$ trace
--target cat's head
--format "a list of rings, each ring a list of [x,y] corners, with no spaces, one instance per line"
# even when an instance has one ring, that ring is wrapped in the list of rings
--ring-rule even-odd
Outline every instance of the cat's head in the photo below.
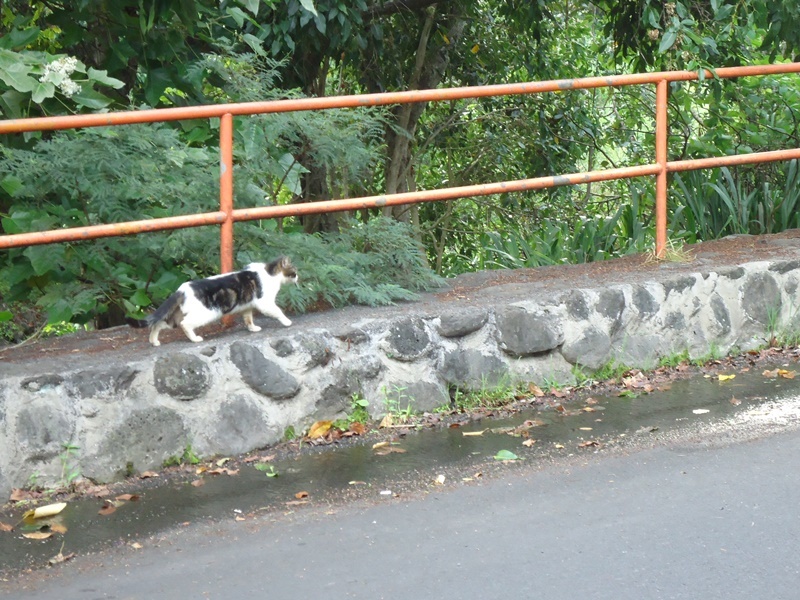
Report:
[[[298,277],[296,269],[287,256],[281,256],[267,265],[267,271],[270,275],[282,277],[283,281],[298,284]]]

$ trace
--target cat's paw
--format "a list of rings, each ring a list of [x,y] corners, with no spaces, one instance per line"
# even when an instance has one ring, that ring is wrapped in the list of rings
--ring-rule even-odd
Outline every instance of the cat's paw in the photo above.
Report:
[[[252,324],[254,325],[248,325],[247,327],[250,332],[258,332],[262,330],[263,329],[259,326]]]
[[[292,321],[290,319],[286,318],[285,318],[281,320],[280,321],[283,326],[288,327],[292,325]]]
[[[161,344],[159,340],[154,340],[150,343],[155,347],[157,347],[161,345]]]
[[[204,338],[202,336],[198,336],[196,335],[194,336],[189,338],[190,340],[191,341],[195,343],[202,342]]]

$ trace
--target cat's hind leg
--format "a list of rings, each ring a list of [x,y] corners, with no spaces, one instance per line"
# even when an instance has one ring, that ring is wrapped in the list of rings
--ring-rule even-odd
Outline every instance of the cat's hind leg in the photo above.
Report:
[[[149,339],[150,343],[154,346],[160,346],[160,342],[158,338],[161,330],[170,328],[168,324],[163,321],[159,321],[152,325],[150,330]]]
[[[256,308],[265,316],[277,319],[280,323],[286,327],[291,326],[292,321],[286,317],[282,310],[273,302],[263,302],[256,305]]]
[[[254,324],[253,317],[253,310],[248,310],[243,313],[243,319],[246,326],[249,331],[253,332],[257,332],[261,331],[261,327]]]

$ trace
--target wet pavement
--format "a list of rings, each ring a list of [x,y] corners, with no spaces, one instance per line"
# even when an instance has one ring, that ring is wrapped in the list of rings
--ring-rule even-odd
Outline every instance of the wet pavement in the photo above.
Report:
[[[253,522],[263,518],[338,507],[356,502],[381,503],[414,498],[436,491],[478,484],[517,468],[544,466],[604,453],[632,453],[643,447],[695,444],[706,445],[753,439],[800,426],[800,378],[765,377],[760,367],[723,381],[717,375],[673,381],[669,390],[634,396],[597,396],[578,402],[565,402],[561,410],[547,406],[522,412],[505,419],[488,418],[459,427],[420,430],[398,438],[392,445],[374,449],[372,441],[363,440],[347,447],[327,447],[270,462],[266,472],[238,461],[238,474],[201,475],[130,491],[140,498],[120,502],[113,514],[98,514],[105,501],[95,498],[72,500],[61,514],[51,521],[57,532],[47,540],[26,540],[20,514],[32,506],[15,507],[0,514],[0,521],[17,526],[11,532],[0,531],[0,563],[3,577],[13,579],[26,569],[43,567],[54,555],[100,553],[115,547],[146,544],[148,539],[181,536],[181,530],[197,524],[230,521]],[[522,460],[505,462],[493,458],[502,452],[511,452]],[[200,478],[204,483],[200,486],[191,485]]]

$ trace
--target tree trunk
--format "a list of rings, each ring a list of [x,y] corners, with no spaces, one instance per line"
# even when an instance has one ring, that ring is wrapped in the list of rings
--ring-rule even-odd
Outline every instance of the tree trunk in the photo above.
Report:
[[[445,2],[429,8],[421,16],[421,28],[414,69],[410,76],[408,89],[424,89],[435,88],[441,83],[450,60],[449,52],[461,36],[466,25],[466,20],[463,15],[453,13],[453,3]],[[387,155],[385,168],[386,176],[386,193],[391,194],[405,192],[416,186],[412,183],[408,185],[413,177],[413,152],[412,145],[419,120],[428,103],[403,104],[394,110],[395,128],[389,128],[386,133]],[[431,47],[431,33],[436,22],[446,18],[447,43],[434,51]],[[384,208],[384,214],[393,216],[399,220],[406,222],[416,221],[415,215],[416,207],[402,206]]]

